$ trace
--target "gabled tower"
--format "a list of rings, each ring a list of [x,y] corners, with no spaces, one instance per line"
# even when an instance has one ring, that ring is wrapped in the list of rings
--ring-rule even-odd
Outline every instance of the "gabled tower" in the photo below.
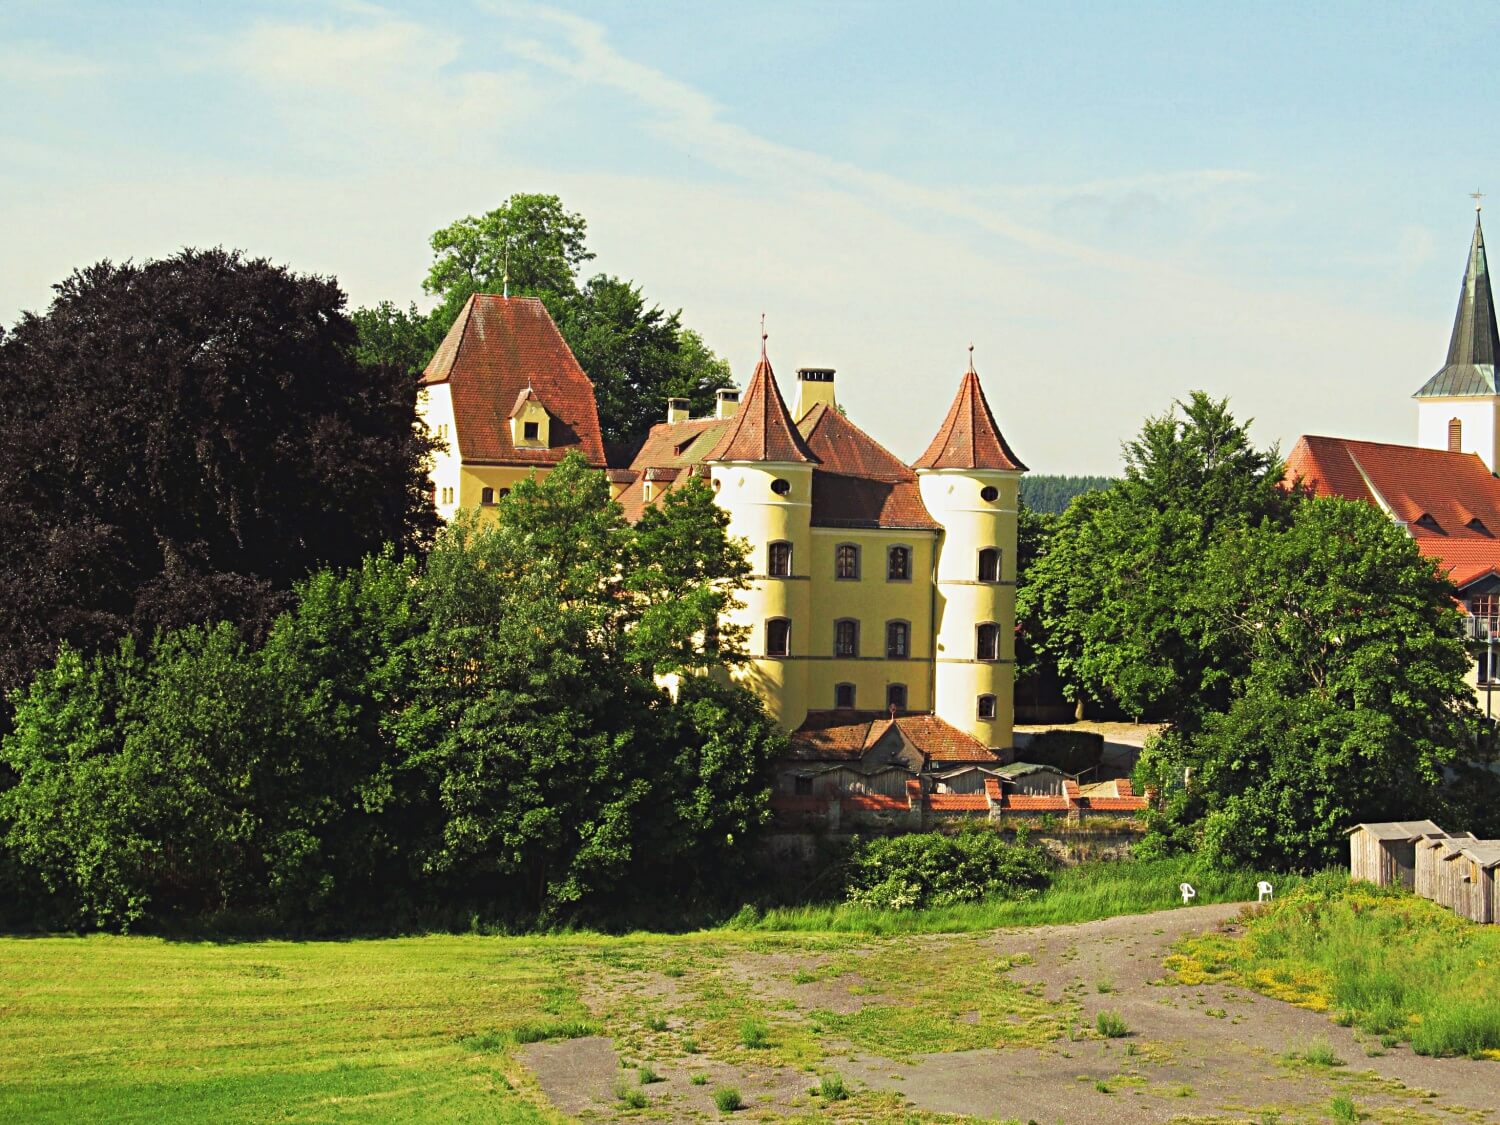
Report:
[[[775,381],[762,336],[761,356],[733,420],[713,450],[705,458],[718,503],[729,515],[729,533],[749,542],[750,587],[740,595],[744,606],[731,616],[733,623],[748,628],[747,647],[750,657],[741,674],[766,703],[769,712],[788,730],[800,725],[808,711],[808,658],[811,653],[810,521],[813,465],[817,462],[792,420]]]
[[[1445,366],[1429,379],[1413,397],[1418,401],[1418,447],[1478,453],[1493,474],[1500,463],[1500,387],[1496,380],[1496,358],[1500,353],[1500,343],[1479,210],[1476,205],[1476,221]]]
[[[934,714],[994,749],[1013,746],[1016,564],[1019,482],[1026,469],[1007,444],[994,419],[973,366],[972,358],[951,408],[927,451],[914,463],[926,508],[944,528],[937,564],[934,693]]]

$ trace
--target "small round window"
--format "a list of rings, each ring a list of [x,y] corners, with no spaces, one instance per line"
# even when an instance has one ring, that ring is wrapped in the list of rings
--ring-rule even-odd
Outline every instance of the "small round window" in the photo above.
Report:
[[[784,479],[778,478],[771,482],[771,490],[778,495],[785,495],[790,492],[791,487],[790,482]]]
[[[722,486],[722,482],[719,479],[715,478],[711,480],[711,490],[716,493],[719,492]]]
[[[995,486],[985,486],[980,493],[982,499],[987,502],[993,502],[997,500],[999,495],[998,490]]]

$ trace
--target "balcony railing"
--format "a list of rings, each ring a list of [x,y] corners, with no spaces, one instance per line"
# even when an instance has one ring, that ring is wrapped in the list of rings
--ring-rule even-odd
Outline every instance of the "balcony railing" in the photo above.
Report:
[[[1500,618],[1467,616],[1462,619],[1463,635],[1469,640],[1484,642],[1493,640],[1500,643]]]

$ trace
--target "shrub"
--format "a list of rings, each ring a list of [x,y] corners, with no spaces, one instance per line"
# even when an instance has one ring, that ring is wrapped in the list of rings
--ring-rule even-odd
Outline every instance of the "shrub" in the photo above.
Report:
[[[1096,1030],[1106,1038],[1121,1038],[1129,1034],[1129,1030],[1123,1019],[1115,1012],[1105,1010],[1098,1013],[1096,1017]]]
[[[1011,844],[987,826],[968,823],[956,836],[937,833],[911,834],[874,840],[856,848],[850,860],[846,878],[846,897],[851,904],[878,909],[900,911],[978,901],[990,896],[1013,898],[1032,895],[1049,881],[1050,862],[1042,849],[1026,844]]]
[[[640,1085],[647,1085],[663,1081],[663,1078],[648,1065],[641,1065],[637,1070],[638,1079]]]
[[[1352,1099],[1346,1095],[1337,1095],[1330,1101],[1330,1114],[1335,1120],[1343,1122],[1356,1122],[1360,1119],[1360,1115]]]
[[[736,1111],[743,1107],[743,1100],[738,1090],[732,1087],[720,1087],[713,1092],[713,1099],[719,1111],[727,1113]]]
[[[696,1086],[702,1086],[708,1084],[709,1078],[706,1073],[699,1073],[692,1076],[690,1083]]]

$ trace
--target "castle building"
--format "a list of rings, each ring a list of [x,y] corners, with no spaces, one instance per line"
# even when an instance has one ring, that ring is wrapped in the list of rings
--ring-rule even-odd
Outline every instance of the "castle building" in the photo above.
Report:
[[[851,745],[870,743],[870,776],[898,761],[908,775],[956,766],[997,765],[1013,742],[1016,553],[1019,481],[1025,470],[1000,431],[971,361],[939,430],[924,453],[908,466],[848,419],[836,403],[834,369],[799,369],[795,406],[788,410],[764,349],[744,393],[721,391],[713,417],[691,419],[685,402],[675,399],[628,464],[606,465],[590,384],[537,300],[482,294],[471,299],[424,373],[418,411],[449,448],[434,463],[432,479],[440,515],[495,502],[514,481],[553,465],[572,449],[608,473],[614,497],[632,521],[689,478],[706,479],[729,518],[730,533],[747,541],[752,578],[732,619],[746,630],[749,659],[734,671],[789,733],[801,764],[820,761],[820,746],[848,774]]]

